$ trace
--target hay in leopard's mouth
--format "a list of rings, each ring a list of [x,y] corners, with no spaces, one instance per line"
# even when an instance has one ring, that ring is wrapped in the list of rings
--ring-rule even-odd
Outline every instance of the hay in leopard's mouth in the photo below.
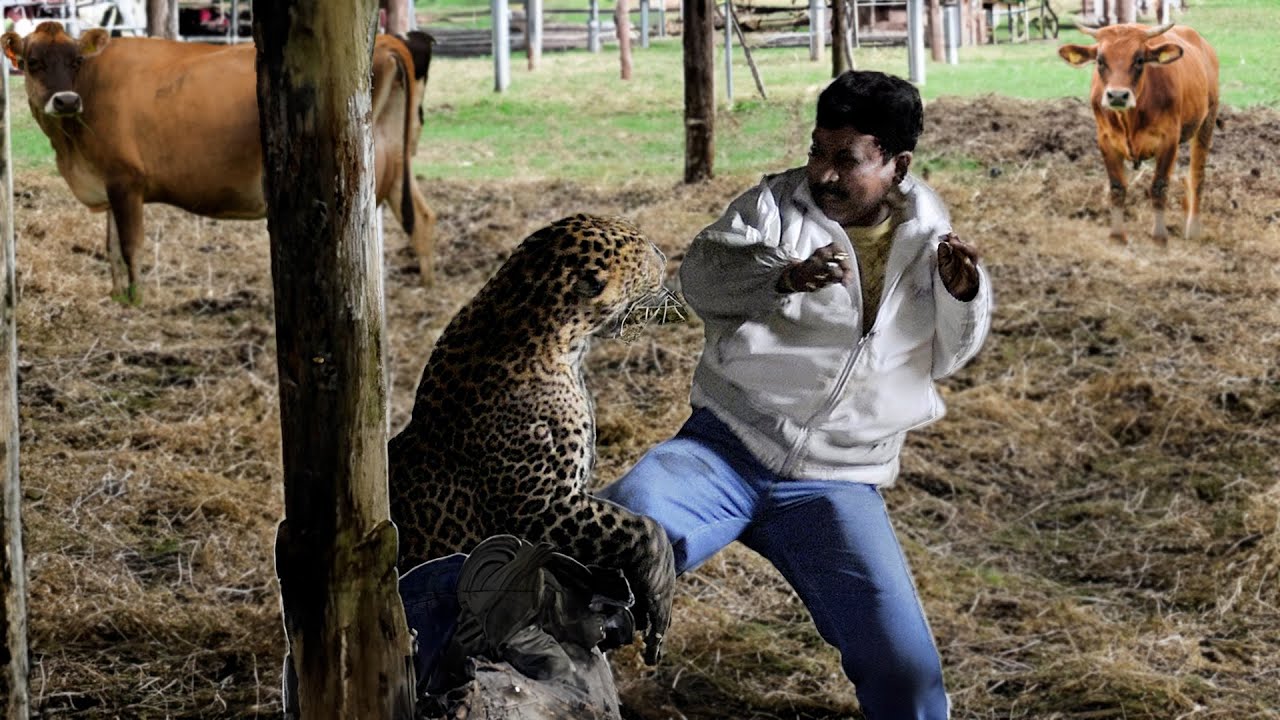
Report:
[[[663,286],[657,292],[638,301],[628,308],[619,322],[616,336],[625,343],[637,341],[647,325],[656,324],[666,324],[686,322],[688,318],[687,310],[680,298]]]

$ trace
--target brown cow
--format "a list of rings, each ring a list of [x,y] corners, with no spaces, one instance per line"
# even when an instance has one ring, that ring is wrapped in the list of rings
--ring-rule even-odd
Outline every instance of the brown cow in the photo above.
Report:
[[[256,93],[255,48],[251,45],[222,46],[142,38],[111,38],[102,29],[87,30],[78,40],[71,38],[59,23],[45,22],[24,39],[11,31],[0,38],[5,55],[26,73],[26,89],[31,110],[55,151],[58,170],[77,198],[95,212],[108,210],[107,243],[113,282],[112,298],[133,304],[141,300],[137,254],[143,239],[143,204],[150,202],[167,203],[200,215],[225,219],[253,219],[265,217],[262,156]],[[405,97],[396,102],[384,98],[382,115],[374,115],[376,194],[379,204],[399,194],[399,202],[389,202],[418,253],[423,282],[430,283],[434,216],[413,181],[406,152],[416,146],[416,137],[409,137],[421,123],[409,123],[416,98],[412,59],[402,40],[379,35],[373,58],[376,94],[397,83]]]
[[[1150,197],[1155,211],[1153,239],[1163,246],[1169,237],[1164,221],[1167,191],[1179,144],[1190,140],[1191,163],[1187,183],[1185,238],[1193,239],[1201,234],[1200,205],[1205,163],[1218,111],[1218,59],[1212,47],[1193,29],[1169,24],[1153,28],[1132,24],[1080,29],[1098,40],[1096,45],[1063,45],[1058,52],[1070,65],[1081,66],[1096,60],[1098,72],[1093,76],[1090,100],[1096,123],[1097,139],[1110,181],[1111,215],[1111,238],[1122,243],[1127,239],[1122,226],[1126,184],[1125,161],[1157,160]]]

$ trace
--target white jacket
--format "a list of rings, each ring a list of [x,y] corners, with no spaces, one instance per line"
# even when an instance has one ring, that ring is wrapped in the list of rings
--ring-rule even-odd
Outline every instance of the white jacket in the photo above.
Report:
[[[955,372],[978,352],[990,326],[991,295],[988,278],[981,268],[978,295],[966,303],[951,296],[938,276],[936,254],[940,236],[951,231],[947,210],[932,190],[911,176],[899,185],[902,223],[894,231],[882,298],[873,328],[863,337],[860,278],[850,288],[837,284],[814,292],[785,294],[775,290],[782,268],[831,243],[854,257],[847,234],[815,205],[802,167],[765,178],[757,187],[737,198],[720,219],[702,231],[692,243],[679,270],[683,295],[705,323],[706,344],[692,384],[691,404],[712,410],[763,464],[785,478],[848,480],[880,485],[894,481],[906,431],[940,418],[946,408],[932,381]]]

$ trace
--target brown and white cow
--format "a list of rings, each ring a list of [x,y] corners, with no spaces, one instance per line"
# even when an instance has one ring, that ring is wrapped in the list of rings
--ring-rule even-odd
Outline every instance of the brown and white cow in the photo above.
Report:
[[[1200,206],[1206,158],[1209,151],[1219,105],[1218,60],[1213,48],[1192,28],[1168,24],[1153,28],[1132,23],[1099,28],[1079,28],[1098,40],[1095,45],[1064,45],[1058,49],[1062,59],[1078,67],[1096,60],[1090,99],[1096,122],[1097,139],[1110,181],[1111,239],[1126,242],[1122,221],[1127,182],[1125,163],[1155,158],[1156,164],[1151,194],[1155,217],[1152,239],[1163,246],[1169,236],[1164,221],[1168,186],[1180,143],[1190,141],[1190,170],[1187,181],[1185,238],[1193,239],[1201,234]]]
[[[59,23],[45,22],[24,38],[10,31],[0,39],[5,55],[24,72],[30,109],[55,150],[58,170],[76,197],[94,212],[108,211],[107,243],[113,283],[112,298],[133,304],[141,300],[137,254],[143,240],[143,203],[163,202],[200,215],[225,219],[265,218],[262,153],[256,92],[255,49],[252,45],[221,46],[146,38],[111,38],[102,29],[87,30],[78,40],[70,37]],[[412,122],[417,96],[411,56],[403,41],[389,36],[377,37],[373,60],[376,93],[385,97],[374,117],[376,195],[379,203],[388,201],[418,254],[423,282],[430,284],[435,217],[413,180],[409,162],[421,124]]]

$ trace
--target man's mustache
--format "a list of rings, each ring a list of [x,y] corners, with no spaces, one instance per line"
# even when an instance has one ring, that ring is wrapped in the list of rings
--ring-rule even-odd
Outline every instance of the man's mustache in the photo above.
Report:
[[[833,199],[844,200],[848,197],[846,192],[838,186],[832,185],[820,185],[814,188],[814,192],[815,196],[826,198],[828,197]]]

